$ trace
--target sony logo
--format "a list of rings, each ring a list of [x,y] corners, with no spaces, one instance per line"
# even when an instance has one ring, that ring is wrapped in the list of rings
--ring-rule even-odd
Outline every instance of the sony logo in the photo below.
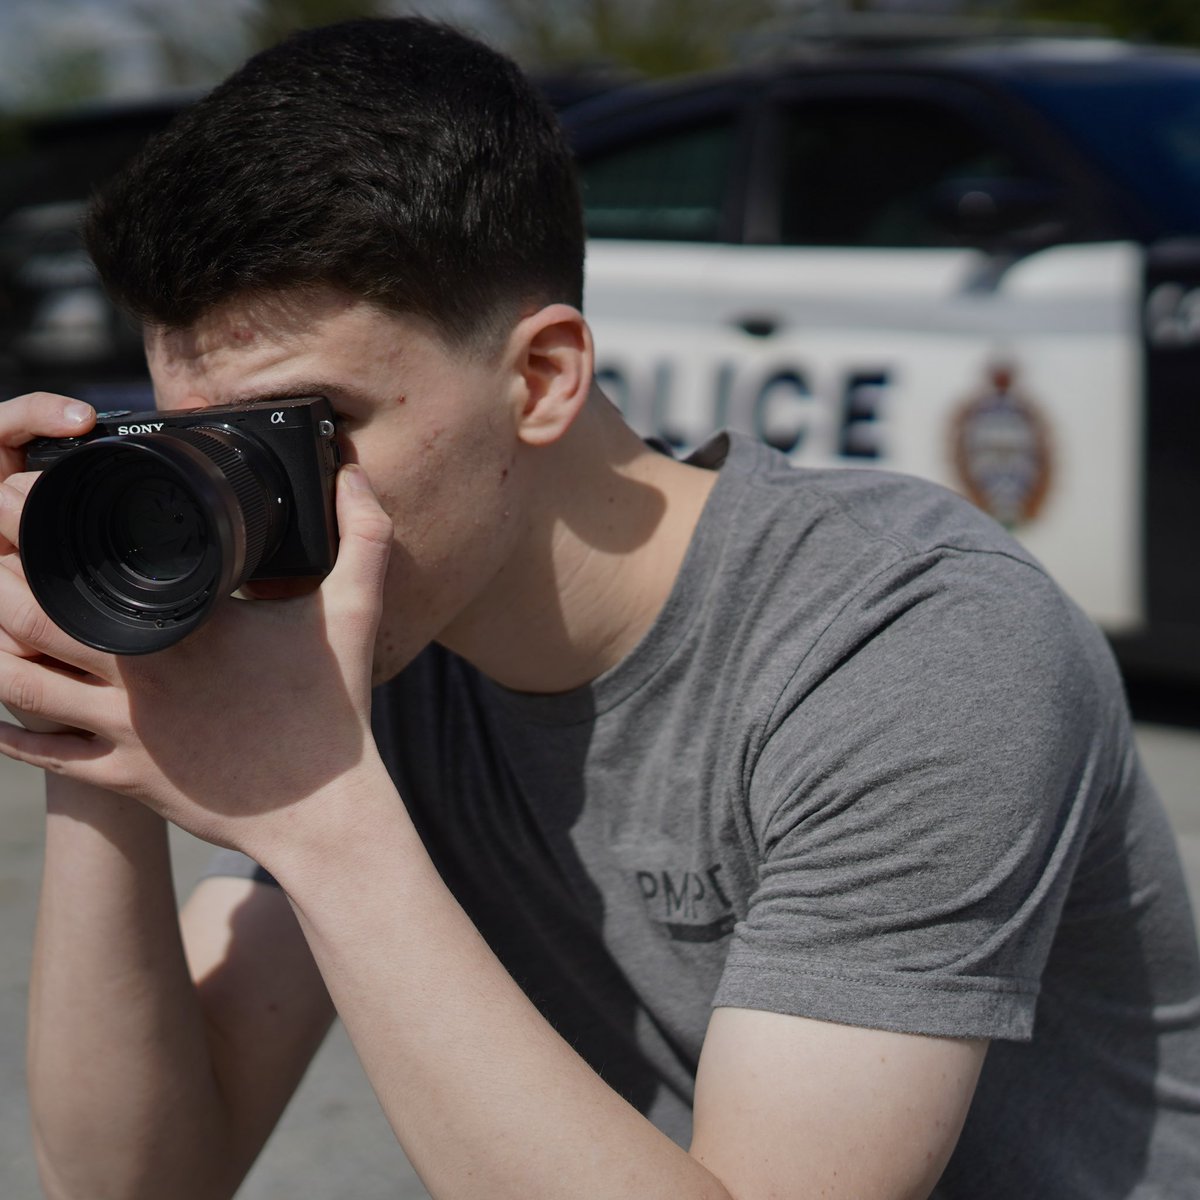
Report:
[[[117,431],[118,435],[153,433],[162,429],[164,424],[162,421],[158,423],[154,423],[127,425],[122,425],[117,427]]]

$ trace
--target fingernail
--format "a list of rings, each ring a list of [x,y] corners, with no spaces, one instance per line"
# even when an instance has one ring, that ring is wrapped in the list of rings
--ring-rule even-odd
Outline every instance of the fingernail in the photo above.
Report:
[[[365,473],[355,464],[347,464],[342,467],[342,474],[346,485],[353,489],[366,492],[368,488]]]
[[[71,402],[65,406],[63,414],[65,421],[72,425],[82,425],[92,417],[93,410],[90,405],[80,402]]]

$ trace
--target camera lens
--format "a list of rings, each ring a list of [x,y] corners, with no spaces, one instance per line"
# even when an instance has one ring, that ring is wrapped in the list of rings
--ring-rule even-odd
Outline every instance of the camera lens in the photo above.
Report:
[[[21,554],[30,587],[49,616],[76,639],[101,650],[123,654],[148,653],[176,643],[203,622],[218,599],[235,591],[276,548],[287,520],[284,490],[271,454],[249,434],[216,424],[176,427],[163,432],[99,438],[67,454],[43,473],[28,495],[21,525]]]
[[[108,521],[107,540],[112,558],[119,563],[138,581],[168,582],[186,578],[202,563],[205,525],[203,515],[190,495],[171,478],[158,475],[133,483],[117,497]]]

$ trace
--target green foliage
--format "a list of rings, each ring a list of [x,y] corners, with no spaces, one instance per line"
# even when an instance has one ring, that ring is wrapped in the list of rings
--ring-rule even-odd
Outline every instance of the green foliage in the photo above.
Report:
[[[156,35],[166,72],[174,84],[213,83],[233,70],[249,55],[275,44],[294,30],[314,27],[352,18],[385,15],[389,8],[385,0],[258,0],[229,25],[225,36],[215,44],[200,45],[186,34],[159,0],[131,0],[133,13],[141,24]]]
[[[1195,0],[1019,0],[1014,7],[1021,17],[1085,22],[1102,26],[1119,36],[1166,44],[1200,45],[1200,4]]]
[[[388,15],[389,7],[385,0],[260,0],[246,22],[250,44],[248,48],[251,52],[273,45],[293,30],[315,27],[353,18]]]
[[[36,112],[74,106],[94,98],[103,92],[105,80],[104,64],[100,51],[91,47],[75,47],[64,51],[40,55],[36,72],[31,73],[36,80],[35,86],[23,99],[21,106],[25,111]]]
[[[512,29],[512,48],[517,57],[528,65],[542,68],[582,63],[616,63],[649,76],[670,75],[716,67],[732,60],[739,36],[781,11],[781,0],[643,0],[639,3],[617,0],[496,0],[496,6]]]
[[[543,68],[593,63],[617,64],[650,76],[675,74],[719,66],[736,57],[740,38],[769,22],[804,12],[829,15],[897,11],[896,7],[881,0],[668,0],[493,0],[493,8],[505,18],[511,32],[509,43],[519,59],[531,66]],[[1159,43],[1200,45],[1200,0],[958,0],[957,14],[1084,24],[1123,37]],[[925,11],[947,13],[945,4],[930,4]],[[914,3],[905,11],[920,13],[921,5]]]

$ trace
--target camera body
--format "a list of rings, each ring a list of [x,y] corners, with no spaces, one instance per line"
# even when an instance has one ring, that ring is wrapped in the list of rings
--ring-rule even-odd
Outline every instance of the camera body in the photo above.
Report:
[[[301,397],[246,404],[223,405],[170,412],[120,410],[98,413],[93,430],[79,438],[37,439],[26,447],[26,470],[45,470],[79,449],[104,438],[142,437],[189,429],[219,427],[247,434],[268,448],[278,470],[278,484],[290,502],[292,518],[282,531],[278,547],[247,578],[255,579],[327,575],[336,557],[337,537],[333,501],[333,480],[340,463],[333,410],[325,397]]]
[[[251,580],[326,575],[338,552],[333,487],[340,460],[333,409],[325,397],[297,397],[168,412],[99,412],[94,430],[78,438],[40,439],[26,447],[26,469],[43,471],[29,493],[22,519],[20,548],[28,582],[47,614],[76,639],[114,653],[146,653],[177,642],[205,619],[216,600]]]

